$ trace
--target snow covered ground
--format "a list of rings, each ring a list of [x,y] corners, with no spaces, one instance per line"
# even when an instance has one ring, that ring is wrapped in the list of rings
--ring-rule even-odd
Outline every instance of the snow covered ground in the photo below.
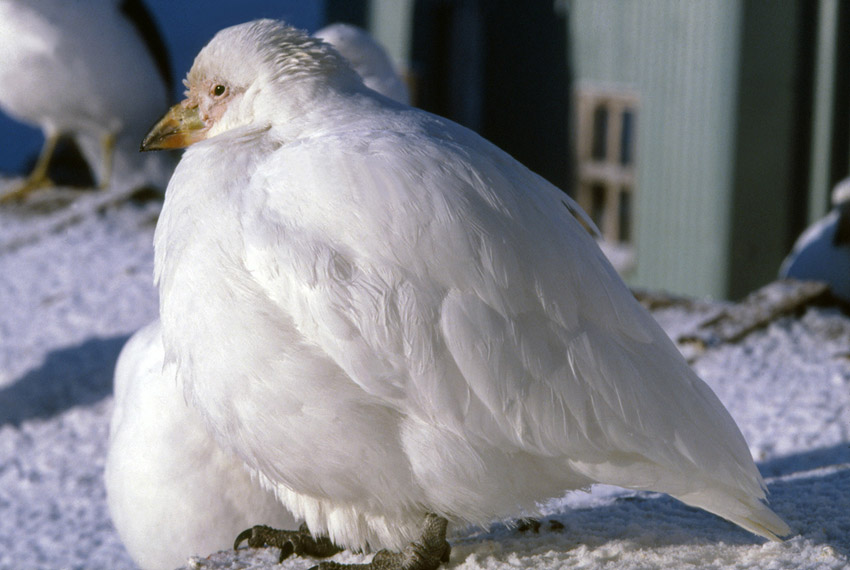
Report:
[[[152,232],[159,203],[112,202],[93,192],[74,201],[72,206],[47,213],[7,208],[0,211],[0,568],[17,569],[51,568],[121,569],[134,567],[109,520],[102,478],[111,405],[112,370],[120,348],[131,333],[157,316],[156,294],[152,284]],[[722,399],[743,430],[769,486],[773,508],[799,533],[784,543],[768,543],[724,521],[660,495],[600,487],[589,493],[573,493],[546,504],[540,532],[522,532],[499,523],[488,529],[457,529],[450,539],[454,547],[449,567],[468,570],[487,568],[685,568],[834,569],[850,567],[850,319],[831,308],[810,308],[800,317],[786,317],[734,344],[721,344],[696,355],[694,366]],[[267,568],[275,565],[277,550],[230,552],[190,559],[189,568]],[[718,307],[707,304],[658,310],[656,316],[674,337],[689,330]],[[316,561],[297,559],[285,561],[284,568],[308,568]],[[343,552],[335,560],[360,561],[368,558]]]

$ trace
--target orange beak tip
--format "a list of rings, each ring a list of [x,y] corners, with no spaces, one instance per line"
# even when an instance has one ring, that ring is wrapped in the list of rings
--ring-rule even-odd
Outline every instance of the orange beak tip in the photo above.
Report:
[[[140,152],[168,149],[184,148],[206,138],[207,127],[200,117],[198,107],[188,107],[178,103],[170,109],[154,126],[145,137],[140,146]]]

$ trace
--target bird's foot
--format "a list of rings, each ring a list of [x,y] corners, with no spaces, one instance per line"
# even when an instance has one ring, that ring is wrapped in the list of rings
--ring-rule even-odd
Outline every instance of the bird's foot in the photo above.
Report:
[[[538,519],[530,518],[522,518],[517,521],[516,526],[516,530],[523,533],[531,531],[536,534],[540,531],[541,523]]]
[[[0,203],[22,202],[29,194],[37,189],[55,186],[50,178],[46,176],[29,176],[22,184],[8,192],[0,196]]]
[[[238,535],[234,544],[234,549],[238,549],[241,543],[247,540],[248,546],[254,548],[273,546],[281,549],[279,563],[293,554],[301,556],[308,556],[323,558],[334,555],[342,550],[334,544],[326,537],[313,537],[306,525],[302,524],[298,531],[279,530],[263,525],[258,525],[248,529]]]
[[[535,534],[539,533],[542,527],[542,523],[540,520],[533,518],[521,518],[516,523],[516,530],[522,533],[531,532]],[[564,524],[554,519],[549,521],[549,530],[556,531],[564,530]]]
[[[25,181],[18,187],[7,193],[0,196],[0,203],[4,203],[21,201],[25,198],[33,191],[40,188],[54,186],[55,185],[48,175],[48,167],[60,137],[59,133],[50,133],[46,138],[41,152],[34,168]]]
[[[426,517],[422,536],[419,542],[410,543],[401,553],[383,550],[376,553],[371,562],[364,564],[342,564],[331,561],[321,563],[309,570],[436,570],[441,564],[449,561],[451,548],[446,538],[447,519],[429,513]]]

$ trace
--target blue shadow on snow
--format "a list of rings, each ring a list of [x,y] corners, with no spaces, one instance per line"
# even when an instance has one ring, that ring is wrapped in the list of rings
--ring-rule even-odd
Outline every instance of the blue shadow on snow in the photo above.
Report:
[[[111,395],[112,391],[114,369],[119,353],[130,336],[123,335],[110,338],[92,338],[76,346],[59,349],[49,353],[42,365],[27,372],[14,383],[0,390],[0,426],[9,424],[18,426],[26,420],[52,417],[74,407],[94,404]]]

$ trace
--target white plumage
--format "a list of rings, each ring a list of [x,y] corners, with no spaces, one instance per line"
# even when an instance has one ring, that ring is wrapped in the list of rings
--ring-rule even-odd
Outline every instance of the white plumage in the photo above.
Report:
[[[164,156],[138,155],[138,142],[170,99],[165,83],[140,35],[122,12],[119,0],[0,0],[0,109],[19,121],[41,127],[46,140],[39,166],[44,171],[34,173],[33,187],[47,183],[44,177],[53,143],[60,134],[73,136],[90,166],[98,185],[106,187],[113,181],[132,187],[144,184],[166,185],[170,171],[170,161]]]
[[[570,210],[578,209],[569,198],[481,137],[447,120],[375,96],[333,49],[281,23],[263,20],[223,30],[200,53],[188,75],[188,99],[173,109],[144,141],[148,149],[190,144],[170,182],[154,240],[166,361],[218,439],[274,487],[281,501],[317,533],[326,533],[341,546],[399,548],[418,537],[426,512],[474,524],[534,511],[537,501],[597,482],[665,492],[774,540],[790,529],[764,504],[763,484],[737,426],[712,392],[691,370],[662,330],[635,300]]]
[[[288,527],[295,525],[295,520],[270,492],[262,488],[238,459],[222,450],[209,435],[198,412],[186,403],[171,374],[162,374],[163,352],[159,320],[137,331],[124,347],[117,363],[114,383],[115,403],[110,429],[110,449],[104,476],[112,519],[132,559],[143,569],[171,569],[183,565],[190,555],[204,555],[229,547],[239,532],[254,524],[263,523]]]
[[[361,77],[366,86],[396,101],[409,104],[410,98],[408,90],[396,69],[390,57],[381,45],[365,31],[353,25],[341,23],[335,23],[316,31],[313,35],[332,45],[350,63],[353,68]]]
[[[779,275],[783,278],[790,278],[821,281],[828,283],[835,296],[850,304],[850,179],[845,179],[834,188],[832,195],[833,209],[823,218],[805,230],[800,236],[794,245],[791,252],[781,265]]]
[[[296,521],[268,490],[251,478],[243,462],[233,454],[224,452],[209,433],[199,413],[187,403],[173,375],[163,371],[164,359],[160,324],[158,320],[139,330],[125,345],[117,364],[114,383],[114,404],[109,449],[104,476],[112,519],[133,560],[142,568],[165,570],[181,566],[190,555],[203,555],[230,547],[238,533],[252,525],[261,523],[284,528],[294,528]],[[358,71],[369,75],[375,89],[394,88],[384,94],[391,97],[399,94],[395,87],[400,81],[382,48],[363,31],[343,23],[324,28],[331,31],[325,38],[343,55],[358,54]],[[391,77],[380,77],[381,72],[390,73]]]

